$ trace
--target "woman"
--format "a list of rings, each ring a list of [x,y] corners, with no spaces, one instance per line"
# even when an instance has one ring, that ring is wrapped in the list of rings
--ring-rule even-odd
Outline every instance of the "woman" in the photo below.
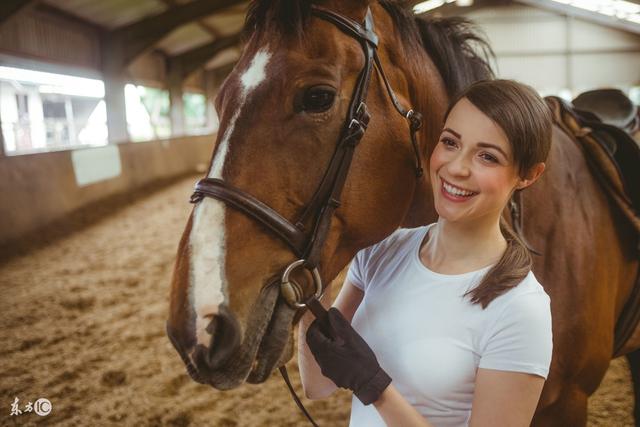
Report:
[[[359,252],[350,266],[347,278],[326,318],[312,322],[312,314],[306,313],[300,326],[299,365],[305,394],[310,398],[325,398],[339,386],[354,390],[350,426],[529,426],[550,367],[552,347],[550,299],[531,271],[532,260],[526,248],[500,217],[513,193],[532,185],[543,173],[551,139],[551,115],[545,103],[531,87],[507,79],[475,82],[451,102],[439,141],[430,157],[430,174],[438,220],[434,224],[413,229],[399,229],[383,241]]]

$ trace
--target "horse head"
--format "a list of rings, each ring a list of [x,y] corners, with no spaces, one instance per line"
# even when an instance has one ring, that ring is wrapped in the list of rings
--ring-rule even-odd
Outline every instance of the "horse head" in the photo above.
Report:
[[[424,127],[416,148],[409,137],[410,120],[398,113],[390,97],[393,92],[401,109],[412,106],[439,124],[447,98],[433,63],[429,60],[419,42],[412,45],[404,42],[387,5],[362,0],[309,2],[290,0],[253,2],[247,21],[249,37],[241,57],[215,98],[221,124],[207,177],[196,190],[194,207],[180,242],[172,283],[168,334],[194,380],[227,390],[246,381],[256,383],[265,381],[274,368],[287,362],[293,354],[292,330],[300,310],[281,296],[279,285],[284,268],[301,258],[313,256],[321,280],[328,284],[360,249],[381,240],[400,225],[410,209],[417,188],[425,189],[426,175],[416,179],[416,156],[425,157],[426,141],[439,133],[440,128]],[[351,128],[347,120],[354,115],[365,130],[364,136],[351,144],[350,167],[340,170],[340,147]],[[392,92],[373,67],[362,95],[366,108],[354,103],[367,63],[367,50],[376,51]],[[290,272],[302,299],[315,293],[314,281],[308,271],[302,268]],[[371,30],[361,39],[331,19],[328,15],[363,24],[358,28]],[[309,251],[317,228],[322,228],[322,246]],[[329,208],[333,214],[318,223],[320,212]],[[337,196],[330,182],[344,180]]]

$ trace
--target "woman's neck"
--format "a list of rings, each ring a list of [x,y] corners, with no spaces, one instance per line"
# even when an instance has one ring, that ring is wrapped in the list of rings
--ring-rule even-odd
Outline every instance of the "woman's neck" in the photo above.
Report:
[[[439,218],[437,223],[431,228],[420,250],[420,259],[431,270],[445,274],[460,274],[477,270],[494,263],[498,262],[507,247],[507,243],[499,228],[499,219],[488,221],[484,223],[477,221],[470,223],[455,223]]]

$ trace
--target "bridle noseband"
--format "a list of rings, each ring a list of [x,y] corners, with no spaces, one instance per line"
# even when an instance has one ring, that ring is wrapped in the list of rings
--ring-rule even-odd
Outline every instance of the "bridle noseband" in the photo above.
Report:
[[[374,66],[383,81],[387,92],[395,108],[409,123],[410,135],[416,162],[416,177],[421,177],[423,173],[416,135],[422,124],[422,116],[412,109],[407,110],[400,104],[385,75],[377,53],[378,38],[374,31],[372,14],[369,8],[363,25],[329,10],[313,5],[312,15],[333,24],[344,33],[357,40],[361,46],[365,57],[365,63],[358,77],[352,96],[339,141],[321,182],[310,202],[299,219],[292,223],[270,207],[247,193],[218,178],[203,178],[197,182],[190,201],[197,203],[208,197],[222,201],[247,215],[267,227],[289,246],[298,259],[285,268],[280,281],[281,294],[289,305],[295,308],[305,307],[305,294],[300,286],[288,277],[299,267],[310,271],[315,287],[313,298],[320,298],[324,290],[318,268],[322,248],[327,238],[334,211],[340,206],[341,194],[345,184],[355,148],[363,137],[368,125],[370,116],[365,102]]]

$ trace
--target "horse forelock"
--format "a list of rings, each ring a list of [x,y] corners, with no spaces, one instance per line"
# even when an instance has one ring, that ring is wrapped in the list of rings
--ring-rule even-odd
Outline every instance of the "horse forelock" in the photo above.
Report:
[[[366,5],[378,3],[384,7],[398,22],[398,27],[406,41],[416,46],[422,45],[412,22],[413,18],[403,2],[396,0],[381,0],[377,1],[359,0],[340,0],[336,1],[326,0],[253,0],[250,5],[245,21],[243,32],[247,38],[255,33],[261,34],[275,32],[282,35],[303,38],[311,13],[312,5],[316,4],[330,9],[338,13],[343,13],[352,18],[357,19],[363,17],[349,16],[358,11],[357,15],[363,15]]]
[[[250,5],[246,17],[243,32],[246,37],[255,34],[261,35],[267,33],[276,32],[286,36],[302,37],[306,23],[311,14],[311,0],[253,0]]]

